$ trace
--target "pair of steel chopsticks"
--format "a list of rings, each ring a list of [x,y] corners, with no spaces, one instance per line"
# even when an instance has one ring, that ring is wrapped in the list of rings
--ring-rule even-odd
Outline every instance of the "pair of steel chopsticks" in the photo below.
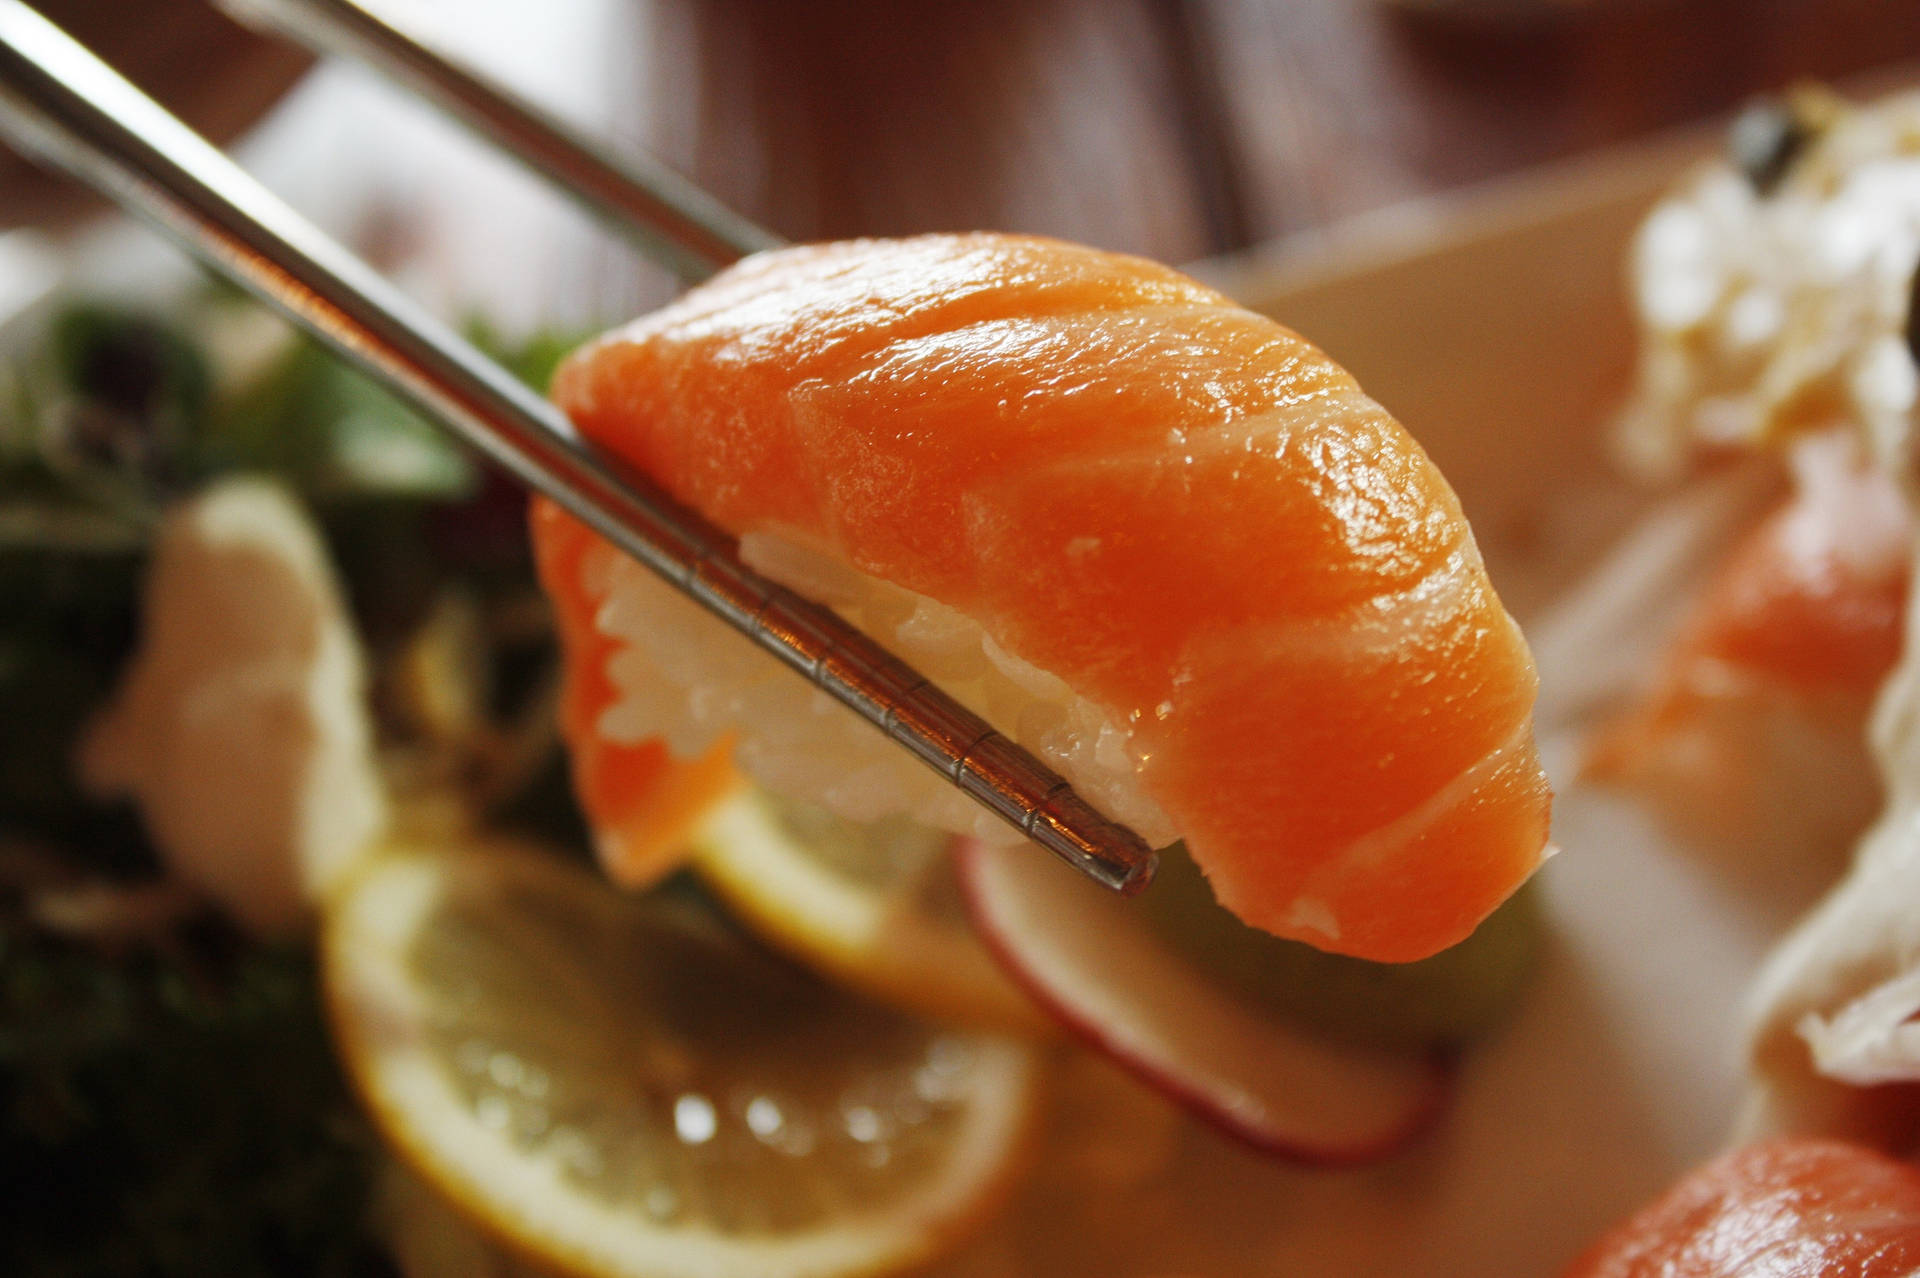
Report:
[[[578,435],[569,420],[254,181],[222,154],[20,0],[0,0],[0,137],[34,158],[78,177],[160,230],[416,405],[423,413],[560,504],[909,750],[979,802],[1100,882],[1124,892],[1136,891],[1152,878],[1154,853],[1137,835],[1091,808],[1064,780],[832,612],[758,575],[740,561],[733,539],[665,496],[650,481]],[[394,74],[620,225],[684,276],[697,277],[778,241],[665,169],[617,159],[553,119],[444,61],[349,0],[247,1],[238,8],[325,50],[344,50]]]

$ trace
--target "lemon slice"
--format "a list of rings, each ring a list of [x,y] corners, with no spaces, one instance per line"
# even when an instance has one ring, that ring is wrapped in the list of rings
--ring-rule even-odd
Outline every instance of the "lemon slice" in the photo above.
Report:
[[[694,869],[734,913],[765,939],[822,973],[899,1007],[979,1029],[1038,1036],[1053,1033],[1051,1023],[1001,969],[970,926],[947,852],[952,836],[895,817],[870,824],[852,822],[818,807],[778,797],[749,784],[710,810],[693,831]]]
[[[328,999],[341,1052],[377,1124],[403,1161],[486,1231],[543,1265],[573,1274],[692,1278],[796,1278],[886,1271],[926,1258],[986,1215],[1016,1169],[1033,1108],[1037,1066],[1032,1050],[1013,1041],[934,1028],[817,982],[740,940],[700,906],[670,897],[623,897],[587,871],[533,850],[496,847],[442,855],[399,851],[371,862],[336,899],[321,933]]]
[[[373,1225],[386,1245],[390,1259],[404,1278],[539,1278],[539,1270],[506,1251],[433,1190],[397,1163],[388,1162],[381,1168],[375,1183],[371,1212]]]

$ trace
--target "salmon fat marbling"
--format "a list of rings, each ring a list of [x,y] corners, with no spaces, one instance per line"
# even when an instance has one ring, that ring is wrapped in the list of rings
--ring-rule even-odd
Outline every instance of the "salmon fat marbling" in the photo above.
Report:
[[[834,608],[1059,771],[1094,803],[1157,843],[1183,838],[1222,903],[1250,924],[1328,949],[1381,960],[1415,960],[1458,941],[1532,872],[1546,849],[1550,795],[1532,741],[1533,666],[1523,637],[1494,594],[1456,497],[1415,441],[1328,356],[1283,326],[1155,263],[1043,239],[976,233],[848,242],[763,253],[572,356],[552,392],[585,433],[736,537],[752,567]],[[894,812],[987,839],[1017,837],[883,738],[555,508],[535,512],[536,542],[571,652],[568,718],[582,791],[610,860],[648,862],[676,823],[659,815],[720,783],[724,749],[763,783],[867,820]],[[681,785],[666,757],[704,759]]]

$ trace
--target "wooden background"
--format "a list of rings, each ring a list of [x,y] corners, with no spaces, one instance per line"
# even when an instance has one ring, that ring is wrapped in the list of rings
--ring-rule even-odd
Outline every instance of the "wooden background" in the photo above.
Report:
[[[1450,4],[1333,0],[645,0],[647,67],[626,117],[633,131],[730,202],[793,239],[985,226],[1046,232],[1175,261],[1207,256],[1391,202],[1726,112],[1757,91],[1920,59],[1920,1],[1906,0],[1482,0]]]
[[[662,156],[736,207],[793,240],[973,227],[1035,231],[1179,262],[1220,254],[1377,207],[1728,113],[1749,96],[1805,78],[1849,78],[1911,66],[1920,82],[1920,0],[538,0],[367,0],[402,23],[451,36],[493,25],[508,34],[463,53],[514,85],[575,86],[582,123]],[[35,0],[153,93],[224,137],[302,70],[303,59],[285,44],[244,38],[202,0]],[[585,311],[605,320],[659,304],[673,284],[609,239],[565,257],[544,230],[559,259],[554,291],[593,296]],[[72,191],[0,154],[0,224],[73,210]],[[357,116],[364,137],[319,148],[314,164],[337,167],[401,134]],[[528,38],[585,23],[609,33],[566,43]],[[507,221],[485,195],[464,211]]]

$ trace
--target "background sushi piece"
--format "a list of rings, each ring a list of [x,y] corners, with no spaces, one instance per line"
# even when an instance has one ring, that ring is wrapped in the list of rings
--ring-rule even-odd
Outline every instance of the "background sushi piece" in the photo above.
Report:
[[[1665,1195],[1614,1229],[1567,1272],[1565,1278],[1728,1278],[1760,1272],[1795,1278],[1847,1273],[1862,1278],[1902,1278],[1920,1264],[1920,1170],[1865,1149],[1836,1142],[1782,1141],[1747,1147],[1692,1172]]]

